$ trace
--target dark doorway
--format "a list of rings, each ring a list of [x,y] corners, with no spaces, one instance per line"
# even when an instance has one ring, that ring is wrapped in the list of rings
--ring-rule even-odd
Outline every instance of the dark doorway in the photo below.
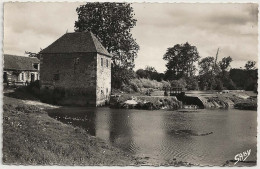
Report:
[[[31,74],[31,82],[34,82],[35,78],[35,76],[32,72]]]
[[[7,72],[4,72],[3,77],[4,83],[7,83],[8,81]]]

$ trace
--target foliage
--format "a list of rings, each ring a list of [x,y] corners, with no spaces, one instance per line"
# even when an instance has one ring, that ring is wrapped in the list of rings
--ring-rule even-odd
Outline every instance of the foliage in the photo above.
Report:
[[[236,90],[237,89],[236,84],[231,80],[233,79],[228,78],[228,79],[225,83],[224,81],[224,86],[229,90]]]
[[[123,84],[123,87],[122,85],[121,90],[128,93],[137,92],[143,93],[150,89],[163,90],[165,87],[168,88],[170,87],[170,83],[166,81],[157,82],[159,81],[143,78],[132,78],[134,79],[130,79],[128,84]]]
[[[147,70],[142,69],[138,69],[136,72],[137,76],[140,78],[150,78],[150,76],[149,72],[145,71]]]
[[[112,69],[112,73],[111,71],[112,75],[112,88],[119,89],[121,88],[123,84],[129,84],[130,80],[134,78],[136,75],[134,71],[133,70],[122,67],[117,66],[113,66]]]
[[[149,72],[157,72],[155,68],[151,66],[146,66],[145,70]]]
[[[199,88],[198,81],[197,77],[193,76],[189,76],[191,77],[186,77],[184,78],[186,82],[186,86],[187,90],[198,90]]]
[[[224,89],[222,81],[218,78],[217,77],[214,81],[215,83],[213,85],[213,89],[218,90],[223,90]]]
[[[164,74],[162,73],[158,73],[155,69],[155,68],[150,66],[146,66],[146,68],[144,69],[138,69],[136,72],[137,76],[140,78],[148,78],[153,80],[162,81],[164,77]]]
[[[187,85],[185,80],[186,79],[182,78],[178,80],[174,80],[170,81],[171,87],[175,88],[174,87],[182,88],[182,89],[186,88],[186,84]]]
[[[258,76],[257,69],[253,70],[234,69],[233,69],[231,69],[230,72],[230,79],[234,82],[238,89],[251,90],[256,92],[257,90],[257,84]]]
[[[254,70],[255,68],[256,62],[254,61],[247,61],[247,63],[245,65],[245,69],[248,70]]]
[[[222,71],[222,72],[227,70],[230,66],[230,64],[233,60],[229,55],[228,57],[224,57],[219,63],[219,66]]]
[[[196,69],[194,65],[194,64],[200,57],[198,52],[196,46],[192,46],[187,42],[184,44],[178,44],[173,47],[168,48],[166,52],[163,57],[164,61],[165,60],[169,62],[166,64],[167,69],[166,74],[166,79],[173,80],[175,80],[179,79],[184,76],[193,76]]]
[[[131,30],[136,24],[137,19],[134,19],[134,13],[132,8],[129,3],[109,3],[107,2],[103,3],[97,2],[93,3],[91,2],[81,6],[76,9],[78,16],[78,21],[75,22],[75,31],[80,32],[84,31],[89,30],[100,40],[103,45],[108,51],[113,54],[112,60],[114,65],[126,68],[134,68],[134,61],[137,55],[139,47],[134,38],[132,37]]]
[[[212,71],[213,73],[214,65],[214,57],[205,57],[207,58],[203,58],[199,63],[199,67],[200,67],[199,73],[200,75],[205,74],[203,75],[207,74],[211,74]]]
[[[30,57],[38,57],[39,54],[37,53],[26,51],[25,50],[25,54],[29,55],[27,56]]]
[[[199,79],[200,82],[199,85],[202,90],[211,90],[217,87],[216,82],[217,75],[219,74],[220,70],[219,66],[215,64],[214,57],[209,57],[211,56],[204,58],[199,62],[199,65],[200,69],[199,74],[200,74]],[[221,86],[220,82],[218,82],[219,84],[217,85]]]
[[[166,87],[166,89],[171,87],[171,83],[168,81],[163,81],[161,82],[162,84],[162,88],[165,89]]]

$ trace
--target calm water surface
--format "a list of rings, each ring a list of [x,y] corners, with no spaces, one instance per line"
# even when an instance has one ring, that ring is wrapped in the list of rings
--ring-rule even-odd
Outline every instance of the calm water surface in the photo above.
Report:
[[[187,113],[183,113],[175,111],[166,111],[162,110],[156,111],[115,109],[105,108],[61,108],[59,109],[49,110],[49,115],[65,123],[70,124],[84,128],[90,134],[106,140],[113,145],[132,153],[137,156],[148,157],[147,164],[159,164],[175,158],[182,161],[203,165],[222,165],[228,160],[233,160],[235,155],[251,148],[251,154],[247,160],[256,161],[257,127],[257,111],[244,111],[232,109],[228,110],[200,110],[199,112]],[[191,130],[196,133],[206,133],[213,132],[212,134],[204,136],[198,136],[186,134],[179,134],[175,132],[179,130]]]

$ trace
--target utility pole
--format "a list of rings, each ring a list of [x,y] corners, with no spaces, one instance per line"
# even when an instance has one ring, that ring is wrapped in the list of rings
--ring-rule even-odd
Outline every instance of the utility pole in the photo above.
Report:
[[[217,65],[217,61],[219,50],[219,49],[218,47],[215,59],[215,62],[212,68],[211,75],[211,81],[210,90],[212,90],[213,74],[213,70],[214,72]]]
[[[219,51],[219,47],[216,54],[215,63],[215,65],[213,66],[216,66],[218,55]],[[214,67],[214,68],[215,68],[216,67]]]

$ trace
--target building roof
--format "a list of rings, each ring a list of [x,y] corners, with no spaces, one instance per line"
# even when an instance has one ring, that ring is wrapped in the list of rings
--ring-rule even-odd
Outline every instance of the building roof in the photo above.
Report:
[[[109,53],[98,40],[93,34],[93,33],[89,31],[87,32],[79,32],[67,33],[62,36],[46,48],[41,51],[40,53],[74,53],[83,52],[87,53],[91,52],[95,52],[106,55],[111,57],[111,55]]]
[[[38,70],[33,67],[34,62],[35,63],[40,63],[40,60],[38,58],[34,57],[30,57],[20,56],[14,55],[4,54],[4,70],[25,70],[36,71]]]

